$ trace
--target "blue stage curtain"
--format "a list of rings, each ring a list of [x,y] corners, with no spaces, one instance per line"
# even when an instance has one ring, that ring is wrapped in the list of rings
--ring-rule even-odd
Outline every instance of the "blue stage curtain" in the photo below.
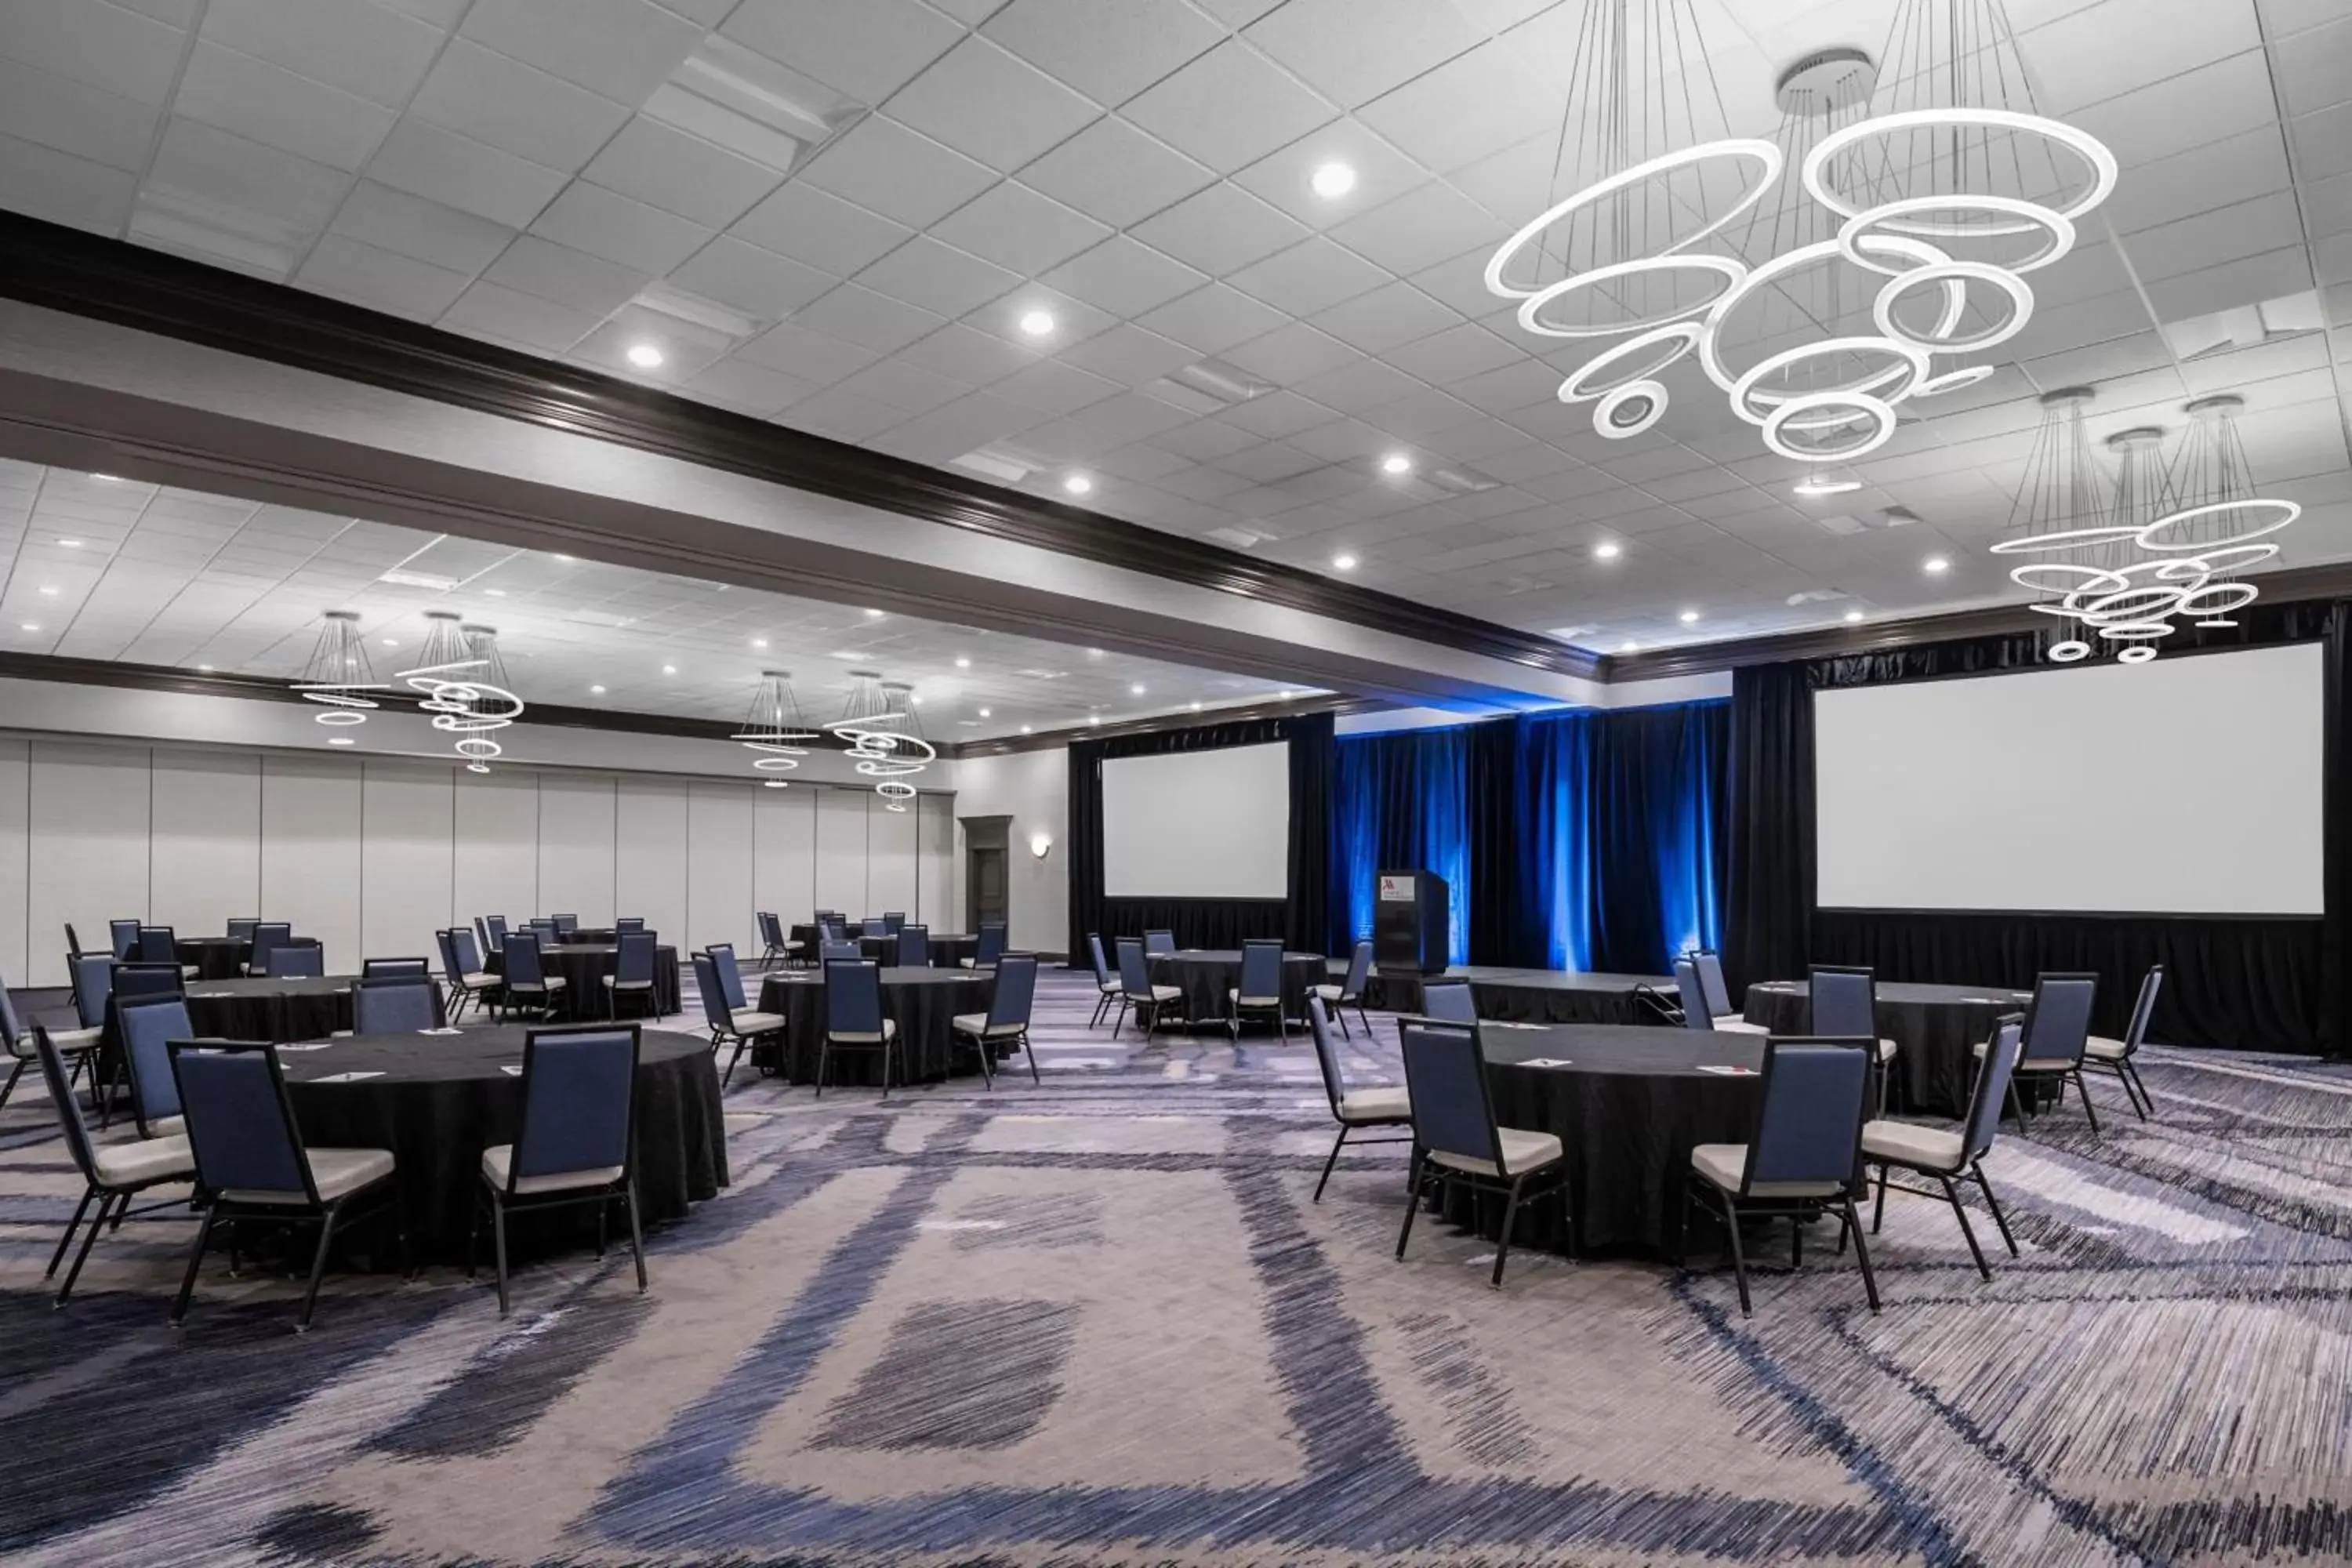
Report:
[[[1469,769],[1472,738],[1466,726],[1339,739],[1333,766],[1330,952],[1341,953],[1372,934],[1377,874],[1382,868],[1422,869],[1445,879],[1452,894],[1450,962],[1468,963],[1472,884]]]
[[[1375,874],[1381,868],[1424,868],[1445,878],[1453,889],[1453,962],[1663,974],[1684,949],[1717,942],[1727,854],[1728,705],[1720,700],[1647,709],[1550,714],[1341,740],[1336,751],[1333,808],[1333,951],[1371,929]]]

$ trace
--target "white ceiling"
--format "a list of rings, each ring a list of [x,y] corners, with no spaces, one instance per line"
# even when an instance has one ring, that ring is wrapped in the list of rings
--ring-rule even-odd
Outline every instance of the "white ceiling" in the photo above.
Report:
[[[400,668],[423,645],[425,610],[451,610],[497,628],[509,674],[525,702],[742,721],[764,668],[788,669],[805,718],[815,723],[841,717],[855,669],[913,684],[926,733],[947,743],[1242,703],[1284,694],[1278,683],[615,566],[589,563],[315,512],[0,460],[0,649],[287,679],[299,676],[328,608],[357,610],[379,679]],[[383,583],[393,570],[457,581],[448,588]]]
[[[2189,395],[2242,392],[2246,446],[2266,489],[2305,503],[2280,564],[2352,557],[2352,481],[2341,380],[2352,329],[2352,18],[2340,0],[2009,0],[2042,108],[2105,139],[2125,175],[2073,257],[2033,277],[2041,309],[1990,382],[1941,400],[1853,470],[1864,489],[1811,502],[1685,362],[1665,374],[1675,405],[1649,437],[1604,442],[1552,390],[1586,350],[1542,355],[1478,279],[1496,242],[1543,205],[1580,0],[84,0],[10,6],[0,20],[0,205],[165,248],[930,464],[982,450],[1031,470],[1022,486],[1053,496],[1072,470],[1097,480],[1084,505],[1187,536],[1246,528],[1257,554],[1318,570],[1351,552],[1358,582],[1599,648],[1722,637],[1984,601],[2008,590],[1982,547],[2005,528],[2042,390],[2096,382],[2094,435],[2151,421],[2177,427]],[[1769,134],[1775,68],[1824,44],[1881,48],[1885,0],[1693,0],[1735,132]],[[2315,290],[2328,325],[2187,360],[2159,327]],[[1162,379],[1211,355],[1277,390],[1205,415]],[[1378,472],[1381,453],[1494,481],[1471,492]],[[1358,170],[1352,195],[1318,199],[1308,174],[1333,159]],[[1058,321],[1042,344],[1014,324],[1040,306]],[[650,374],[623,357],[643,341],[668,356]]]

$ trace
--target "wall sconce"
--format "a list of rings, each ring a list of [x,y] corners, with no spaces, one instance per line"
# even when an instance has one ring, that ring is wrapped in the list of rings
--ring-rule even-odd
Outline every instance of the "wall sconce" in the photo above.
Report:
[[[1047,857],[1053,846],[1053,839],[1049,834],[1040,831],[1032,834],[1029,842],[1029,847],[1033,857],[1041,860]]]

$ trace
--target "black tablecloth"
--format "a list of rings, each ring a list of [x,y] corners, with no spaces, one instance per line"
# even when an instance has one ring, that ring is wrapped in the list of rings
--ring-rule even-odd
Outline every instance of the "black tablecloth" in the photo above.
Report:
[[[551,975],[561,975],[568,983],[559,1009],[564,1016],[592,1021],[605,1017],[606,1000],[603,976],[614,972],[618,952],[617,944],[572,942],[541,945],[542,971]],[[680,969],[676,948],[667,944],[656,947],[654,976],[656,1012],[664,1016],[680,1011]],[[503,974],[503,953],[488,955],[486,973]],[[625,1021],[629,1016],[625,1005],[621,1011]]]
[[[176,960],[184,966],[195,965],[201,980],[222,980],[241,977],[250,955],[252,943],[250,938],[218,937],[175,937]]]
[[[1151,959],[1152,983],[1175,985],[1182,994],[1180,1005],[1183,1018],[1195,1025],[1224,1022],[1231,1016],[1229,992],[1238,985],[1243,957],[1240,950],[1184,950]],[[1286,952],[1283,956],[1281,992],[1284,1016],[1302,1023],[1307,1017],[1307,1000],[1313,985],[1325,983],[1328,960],[1322,954]]]
[[[577,927],[572,931],[560,934],[558,940],[560,943],[570,944],[611,945],[616,943],[618,937],[617,928],[599,928]]]
[[[281,1053],[291,1103],[306,1142],[327,1146],[389,1148],[394,1152],[414,1238],[422,1249],[446,1255],[462,1250],[478,1190],[482,1151],[516,1137],[521,1104],[520,1078],[501,1071],[501,1064],[520,1067],[528,1027],[509,1025],[441,1036],[412,1034],[369,1036],[334,1041],[322,1048]],[[643,1033],[635,1099],[636,1175],[641,1217],[648,1223],[683,1216],[691,1200],[709,1198],[730,1181],[718,1074],[706,1039],[649,1028]],[[326,1083],[314,1080],[355,1070],[383,1075],[355,1082]],[[572,1211],[593,1224],[593,1210]]]
[[[328,976],[310,979],[251,979],[189,982],[184,994],[192,1026],[200,1037],[236,1040],[280,1042],[315,1040],[352,1028],[353,1014],[350,989],[356,976]],[[440,986],[433,985],[436,1022],[444,1016]]]
[[[1402,1012],[1419,1012],[1423,984],[1444,980],[1468,980],[1478,1018],[1543,1024],[1655,1024],[1659,1017],[1638,1000],[1634,987],[1645,984],[1672,1000],[1676,991],[1672,977],[1578,972],[1528,973],[1517,980],[1477,972],[1426,975],[1374,973],[1367,977],[1364,1000],[1370,1008]],[[1344,964],[1333,964],[1332,982],[1344,979]]]
[[[1558,1135],[1567,1152],[1578,1247],[1597,1251],[1634,1249],[1669,1256],[1675,1242],[1692,1147],[1702,1142],[1745,1142],[1751,1130],[1760,1078],[1702,1072],[1702,1066],[1760,1068],[1764,1042],[1760,1037],[1619,1024],[1482,1029],[1495,1115],[1499,1124]],[[1460,1225],[1478,1221],[1488,1235],[1499,1225],[1501,1199],[1486,1200],[1456,1183],[1445,1198],[1446,1217]],[[1548,1199],[1522,1211],[1514,1245],[1559,1246],[1560,1205]],[[1523,1066],[1530,1058],[1566,1059],[1566,1068]]]
[[[1876,1020],[1880,1037],[1896,1041],[1897,1054],[1892,1106],[1905,1113],[1959,1116],[1965,1111],[1975,1072],[1974,1046],[1990,1038],[1998,1018],[2023,1011],[2030,994],[1991,987],[1883,982],[1876,986]],[[1803,980],[1751,984],[1745,999],[1745,1019],[1783,1036],[1808,1033],[1811,1017],[1809,984]]]
[[[957,1071],[976,1072],[980,1064],[970,1051],[954,1049],[950,1022],[955,1015],[985,1012],[993,997],[994,976],[959,969],[884,967],[880,973],[885,1015],[897,1022],[901,1068],[908,1082],[943,1079]],[[796,1083],[815,1083],[824,1032],[824,983],[814,973],[776,972],[763,978],[759,1003],[761,1010],[782,1015],[787,1021],[782,1060],[768,1057],[761,1062]],[[835,1052],[827,1082],[880,1085],[884,1079],[880,1051],[853,1047]]]

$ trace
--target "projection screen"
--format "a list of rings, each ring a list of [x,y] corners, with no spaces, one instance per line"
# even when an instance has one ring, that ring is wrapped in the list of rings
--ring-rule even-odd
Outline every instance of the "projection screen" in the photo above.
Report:
[[[2324,676],[2321,647],[2304,644],[2260,649],[1825,691],[1815,696],[1818,904],[1832,908],[2315,916],[2322,912]]]
[[[1108,897],[1282,899],[1287,895],[1289,802],[1288,745],[1279,742],[1179,753],[1106,760],[1101,765],[1105,893]]]

